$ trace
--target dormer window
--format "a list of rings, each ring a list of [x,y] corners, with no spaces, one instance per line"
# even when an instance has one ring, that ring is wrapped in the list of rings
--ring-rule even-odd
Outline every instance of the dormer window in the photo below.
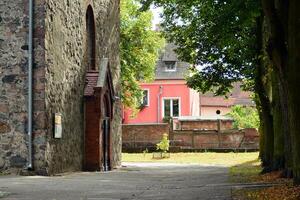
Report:
[[[164,61],[165,67],[165,71],[170,72],[175,72],[176,70],[176,61]]]

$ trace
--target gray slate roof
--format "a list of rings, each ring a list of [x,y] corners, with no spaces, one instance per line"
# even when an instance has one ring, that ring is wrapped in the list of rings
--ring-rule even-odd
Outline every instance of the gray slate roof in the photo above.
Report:
[[[188,64],[190,63],[183,62],[178,60],[177,54],[174,51],[175,48],[176,50],[176,45],[175,45],[171,43],[166,44],[166,45],[164,50],[160,56],[159,60],[157,62],[155,75],[155,79],[158,80],[183,80],[187,72],[190,65]],[[175,72],[165,71],[165,66],[164,62],[167,61],[176,61],[176,70]]]
[[[105,83],[107,71],[108,69],[108,58],[104,58],[101,60],[99,74],[97,83],[97,87],[103,87]]]

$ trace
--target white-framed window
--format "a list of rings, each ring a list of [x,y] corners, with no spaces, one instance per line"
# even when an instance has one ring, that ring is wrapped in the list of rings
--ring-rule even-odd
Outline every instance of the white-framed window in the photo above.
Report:
[[[171,72],[175,72],[176,70],[176,61],[164,61],[165,69],[165,71]]]
[[[149,101],[149,89],[143,89],[142,93],[143,91],[143,96],[141,100],[141,105],[144,106],[149,106],[150,102]]]
[[[162,108],[163,116],[164,117],[179,117],[181,113],[180,110],[181,109],[180,102],[180,98],[178,97],[170,98],[163,98]]]

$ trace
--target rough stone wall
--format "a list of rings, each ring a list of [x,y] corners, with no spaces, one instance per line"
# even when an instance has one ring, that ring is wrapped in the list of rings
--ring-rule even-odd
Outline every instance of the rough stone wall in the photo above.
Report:
[[[18,1],[2,0],[0,3],[0,171],[11,171],[15,168],[20,169],[26,166],[28,153],[27,144],[27,89],[28,82],[27,78],[28,70],[28,20],[28,1]],[[44,91],[44,68],[45,63],[44,56],[44,42],[43,38],[44,16],[44,4],[42,0],[33,1],[35,5],[34,36],[34,70],[33,74],[34,78],[34,120],[35,122],[33,126],[34,136],[34,150],[36,153],[36,164],[43,160],[45,147],[45,134]]]
[[[86,8],[90,3],[94,10],[96,25],[96,59],[97,67],[102,57],[108,57],[112,71],[116,95],[119,96],[120,89],[119,44],[119,1],[111,0],[65,0],[61,1],[51,0],[34,0],[34,63],[33,76],[34,92],[33,98],[34,115],[33,134],[34,170],[40,174],[52,174],[57,172],[82,170],[84,117],[83,110],[83,90],[85,82],[86,64]],[[27,96],[28,82],[27,78],[28,72],[28,1],[19,1],[1,0],[0,5],[0,171],[16,168],[20,169],[26,166],[28,153],[27,142]],[[113,133],[113,167],[120,166],[121,156],[121,103],[117,101],[114,108],[114,119],[112,127]],[[63,121],[63,139],[53,139],[53,117],[56,112],[62,113]]]
[[[46,159],[48,164],[47,170],[49,174],[67,171],[81,170],[82,163],[83,135],[83,94],[85,67],[84,60],[84,28],[85,18],[84,5],[79,1],[57,1],[46,0],[45,33],[45,56],[47,61],[46,70],[46,83],[45,98],[46,106],[48,135],[46,154]],[[55,113],[62,113],[62,132],[63,134],[61,139],[53,139],[54,130],[53,125],[53,121]]]
[[[112,0],[96,0],[92,1],[84,0],[61,1],[53,0],[46,0],[46,15],[45,44],[47,65],[46,76],[46,104],[48,136],[46,157],[49,174],[66,171],[74,171],[82,169],[83,157],[83,142],[84,132],[83,91],[85,83],[85,75],[87,67],[86,42],[86,11],[89,4],[93,7],[96,25],[96,69],[99,65],[101,58],[107,57],[112,71],[115,90],[118,94],[120,90],[119,75],[120,71],[118,54],[119,34],[119,2]],[[121,124],[121,111],[120,102],[116,102],[115,106],[114,119],[112,126],[113,131],[113,167],[120,165],[121,145],[121,129],[119,124]],[[54,113],[62,113],[62,120],[63,134],[61,139],[53,139],[53,123]]]
[[[99,62],[102,57],[105,57],[109,59],[109,66],[112,72],[112,76],[115,94],[115,96],[120,98],[121,94],[120,64],[119,55],[119,51],[120,35],[119,37],[120,29],[120,15],[119,17],[120,9],[120,0],[94,0],[94,6],[97,10],[94,12],[96,20],[96,27],[102,30],[97,35],[97,53]],[[118,99],[114,103],[114,108],[112,126],[112,167],[115,168],[121,165],[122,139],[122,105],[120,99]]]

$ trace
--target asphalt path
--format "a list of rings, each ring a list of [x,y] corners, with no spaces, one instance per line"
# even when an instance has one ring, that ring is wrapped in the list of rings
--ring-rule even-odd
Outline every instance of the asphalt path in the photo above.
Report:
[[[140,163],[123,163],[122,168],[108,172],[82,172],[66,174],[59,176],[50,177],[30,176],[0,176],[0,199],[7,200],[214,200],[231,200],[231,184],[228,183],[228,168],[217,166],[207,166],[183,164]]]

